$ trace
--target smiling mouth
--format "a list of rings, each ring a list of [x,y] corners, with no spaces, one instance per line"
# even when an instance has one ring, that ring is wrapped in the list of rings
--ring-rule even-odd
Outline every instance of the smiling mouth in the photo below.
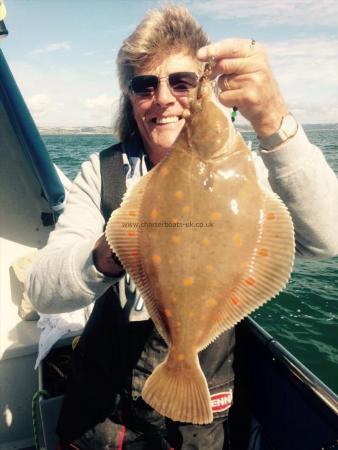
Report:
[[[164,117],[156,118],[156,117],[151,119],[150,121],[153,123],[158,125],[163,124],[175,123],[180,122],[178,121],[182,119],[182,116],[172,116],[168,117]]]

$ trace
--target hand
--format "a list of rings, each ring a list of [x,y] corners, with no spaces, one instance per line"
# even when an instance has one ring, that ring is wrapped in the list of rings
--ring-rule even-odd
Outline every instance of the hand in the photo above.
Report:
[[[196,54],[199,59],[206,62],[214,57],[216,65],[213,70],[212,78],[219,76],[218,83],[220,89],[219,100],[225,106],[230,107],[237,106],[241,114],[250,122],[258,136],[263,138],[271,135],[279,129],[283,117],[288,113],[288,109],[281,94],[277,83],[271,70],[265,49],[262,45],[252,40],[240,39],[226,39],[201,48]]]
[[[98,271],[107,276],[112,277],[116,277],[120,276],[124,273],[124,269],[121,264],[117,256],[112,251],[109,246],[107,242],[104,233],[96,242],[93,251],[93,261],[95,266]]]

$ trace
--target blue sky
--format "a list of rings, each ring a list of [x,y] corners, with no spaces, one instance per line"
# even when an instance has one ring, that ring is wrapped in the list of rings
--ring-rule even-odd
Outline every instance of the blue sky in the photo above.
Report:
[[[163,1],[142,0],[5,0],[7,10],[6,25],[11,35],[0,42],[3,51],[36,122],[40,126],[81,126],[110,125],[119,94],[115,68],[115,57],[123,39],[129,35],[148,10],[162,5]],[[338,0],[283,0],[234,0],[187,0],[173,3],[186,5],[203,26],[213,41],[231,37],[253,38],[265,44],[276,76],[289,107],[302,123],[338,122]]]

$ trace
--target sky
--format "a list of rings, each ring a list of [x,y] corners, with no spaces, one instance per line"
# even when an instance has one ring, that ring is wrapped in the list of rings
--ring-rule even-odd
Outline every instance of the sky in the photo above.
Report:
[[[110,126],[119,99],[119,89],[115,66],[116,55],[122,42],[132,31],[148,10],[163,5],[162,1],[140,0],[5,0],[7,15],[5,22],[10,34],[7,38],[0,40],[0,45],[35,121],[38,126],[68,127],[75,126]],[[216,41],[231,37],[254,39],[264,44],[268,52],[271,65],[289,108],[301,123],[338,123],[338,0],[332,0],[231,0],[184,0],[179,2],[174,0],[170,3],[185,5],[202,25],[212,41]],[[241,117],[238,123],[246,123]]]

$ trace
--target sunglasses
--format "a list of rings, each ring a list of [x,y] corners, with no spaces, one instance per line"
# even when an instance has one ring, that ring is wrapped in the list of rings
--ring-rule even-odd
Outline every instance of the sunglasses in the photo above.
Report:
[[[199,78],[197,74],[193,72],[177,72],[170,74],[166,77],[159,77],[155,75],[141,75],[133,77],[130,81],[128,87],[131,92],[138,97],[149,98],[153,97],[162,79],[167,80],[169,88],[172,94],[177,97],[186,95],[192,89],[196,88]]]

